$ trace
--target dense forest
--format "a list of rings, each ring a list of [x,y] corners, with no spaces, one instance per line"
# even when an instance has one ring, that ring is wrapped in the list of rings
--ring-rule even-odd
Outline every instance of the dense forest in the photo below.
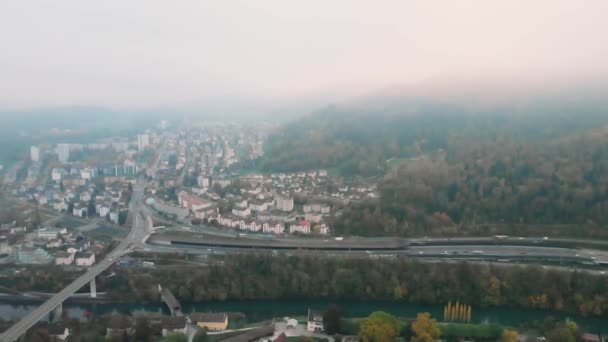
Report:
[[[389,172],[380,183],[380,201],[376,203],[358,204],[346,208],[342,216],[335,218],[333,226],[337,234],[377,235],[449,235],[491,233],[524,234],[535,234],[521,227],[536,225],[539,229],[536,234],[589,237],[608,237],[604,227],[608,220],[608,128],[597,128],[580,135],[566,137],[542,144],[536,143],[498,142],[474,144],[453,144],[449,150],[428,155],[420,159],[407,161]]]
[[[561,310],[599,316],[608,315],[608,278],[583,272],[569,272],[546,269],[539,266],[515,267],[461,264],[438,264],[422,263],[404,258],[369,260],[371,259],[332,258],[312,256],[288,257],[275,257],[268,255],[231,255],[222,258],[222,263],[214,263],[207,268],[190,268],[183,270],[172,268],[154,270],[126,269],[117,271],[115,277],[104,278],[100,286],[116,298],[139,300],[158,300],[157,282],[170,288],[181,301],[192,301],[258,299],[384,299],[413,303],[444,304],[458,300],[476,306],[511,306]]]

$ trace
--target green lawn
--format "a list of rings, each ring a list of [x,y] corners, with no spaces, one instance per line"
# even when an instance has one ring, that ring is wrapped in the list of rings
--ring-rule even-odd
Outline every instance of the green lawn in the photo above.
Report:
[[[444,337],[462,337],[478,339],[496,339],[501,337],[504,329],[502,326],[494,324],[476,324],[454,323],[446,323],[444,324],[440,324],[441,335]]]
[[[93,237],[100,239],[111,239],[122,238],[127,236],[127,230],[108,226],[101,226],[97,228],[90,231],[89,234]]]
[[[86,225],[87,224],[82,221],[71,218],[69,216],[65,216],[59,220],[58,224],[72,230],[84,225]]]

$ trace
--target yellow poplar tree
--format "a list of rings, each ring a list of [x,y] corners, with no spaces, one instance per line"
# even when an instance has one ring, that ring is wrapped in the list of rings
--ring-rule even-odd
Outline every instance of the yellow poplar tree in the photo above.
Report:
[[[453,320],[454,308],[456,304],[454,303],[450,306],[449,313],[449,320],[451,321]]]

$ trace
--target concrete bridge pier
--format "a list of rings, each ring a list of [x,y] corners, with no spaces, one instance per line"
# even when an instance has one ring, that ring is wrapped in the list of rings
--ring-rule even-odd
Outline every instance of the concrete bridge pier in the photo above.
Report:
[[[59,303],[53,310],[52,312],[53,314],[52,321],[54,322],[58,322],[62,319],[63,311],[63,303]]]
[[[96,298],[97,296],[96,285],[95,278],[94,276],[90,282],[90,292],[91,298]]]

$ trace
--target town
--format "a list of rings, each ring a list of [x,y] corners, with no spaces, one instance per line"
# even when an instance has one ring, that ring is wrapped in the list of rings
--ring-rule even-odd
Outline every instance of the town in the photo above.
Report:
[[[32,264],[46,264],[88,266],[95,262],[95,256],[117,238],[95,239],[93,232],[101,228],[124,234],[133,219],[129,215],[129,202],[138,177],[149,179],[145,192],[145,204],[157,215],[176,225],[208,226],[234,232],[302,236],[331,234],[329,218],[339,213],[339,208],[350,201],[373,200],[378,197],[375,182],[346,182],[322,170],[288,173],[262,173],[254,170],[256,160],[264,154],[263,146],[266,136],[275,126],[260,122],[253,125],[228,123],[206,124],[192,124],[183,129],[169,128],[168,121],[160,121],[157,126],[131,137],[110,137],[83,144],[67,143],[31,146],[28,160],[23,160],[4,174],[4,193],[12,201],[20,201],[24,209],[21,221],[13,212],[5,215],[0,232],[1,263]]]

